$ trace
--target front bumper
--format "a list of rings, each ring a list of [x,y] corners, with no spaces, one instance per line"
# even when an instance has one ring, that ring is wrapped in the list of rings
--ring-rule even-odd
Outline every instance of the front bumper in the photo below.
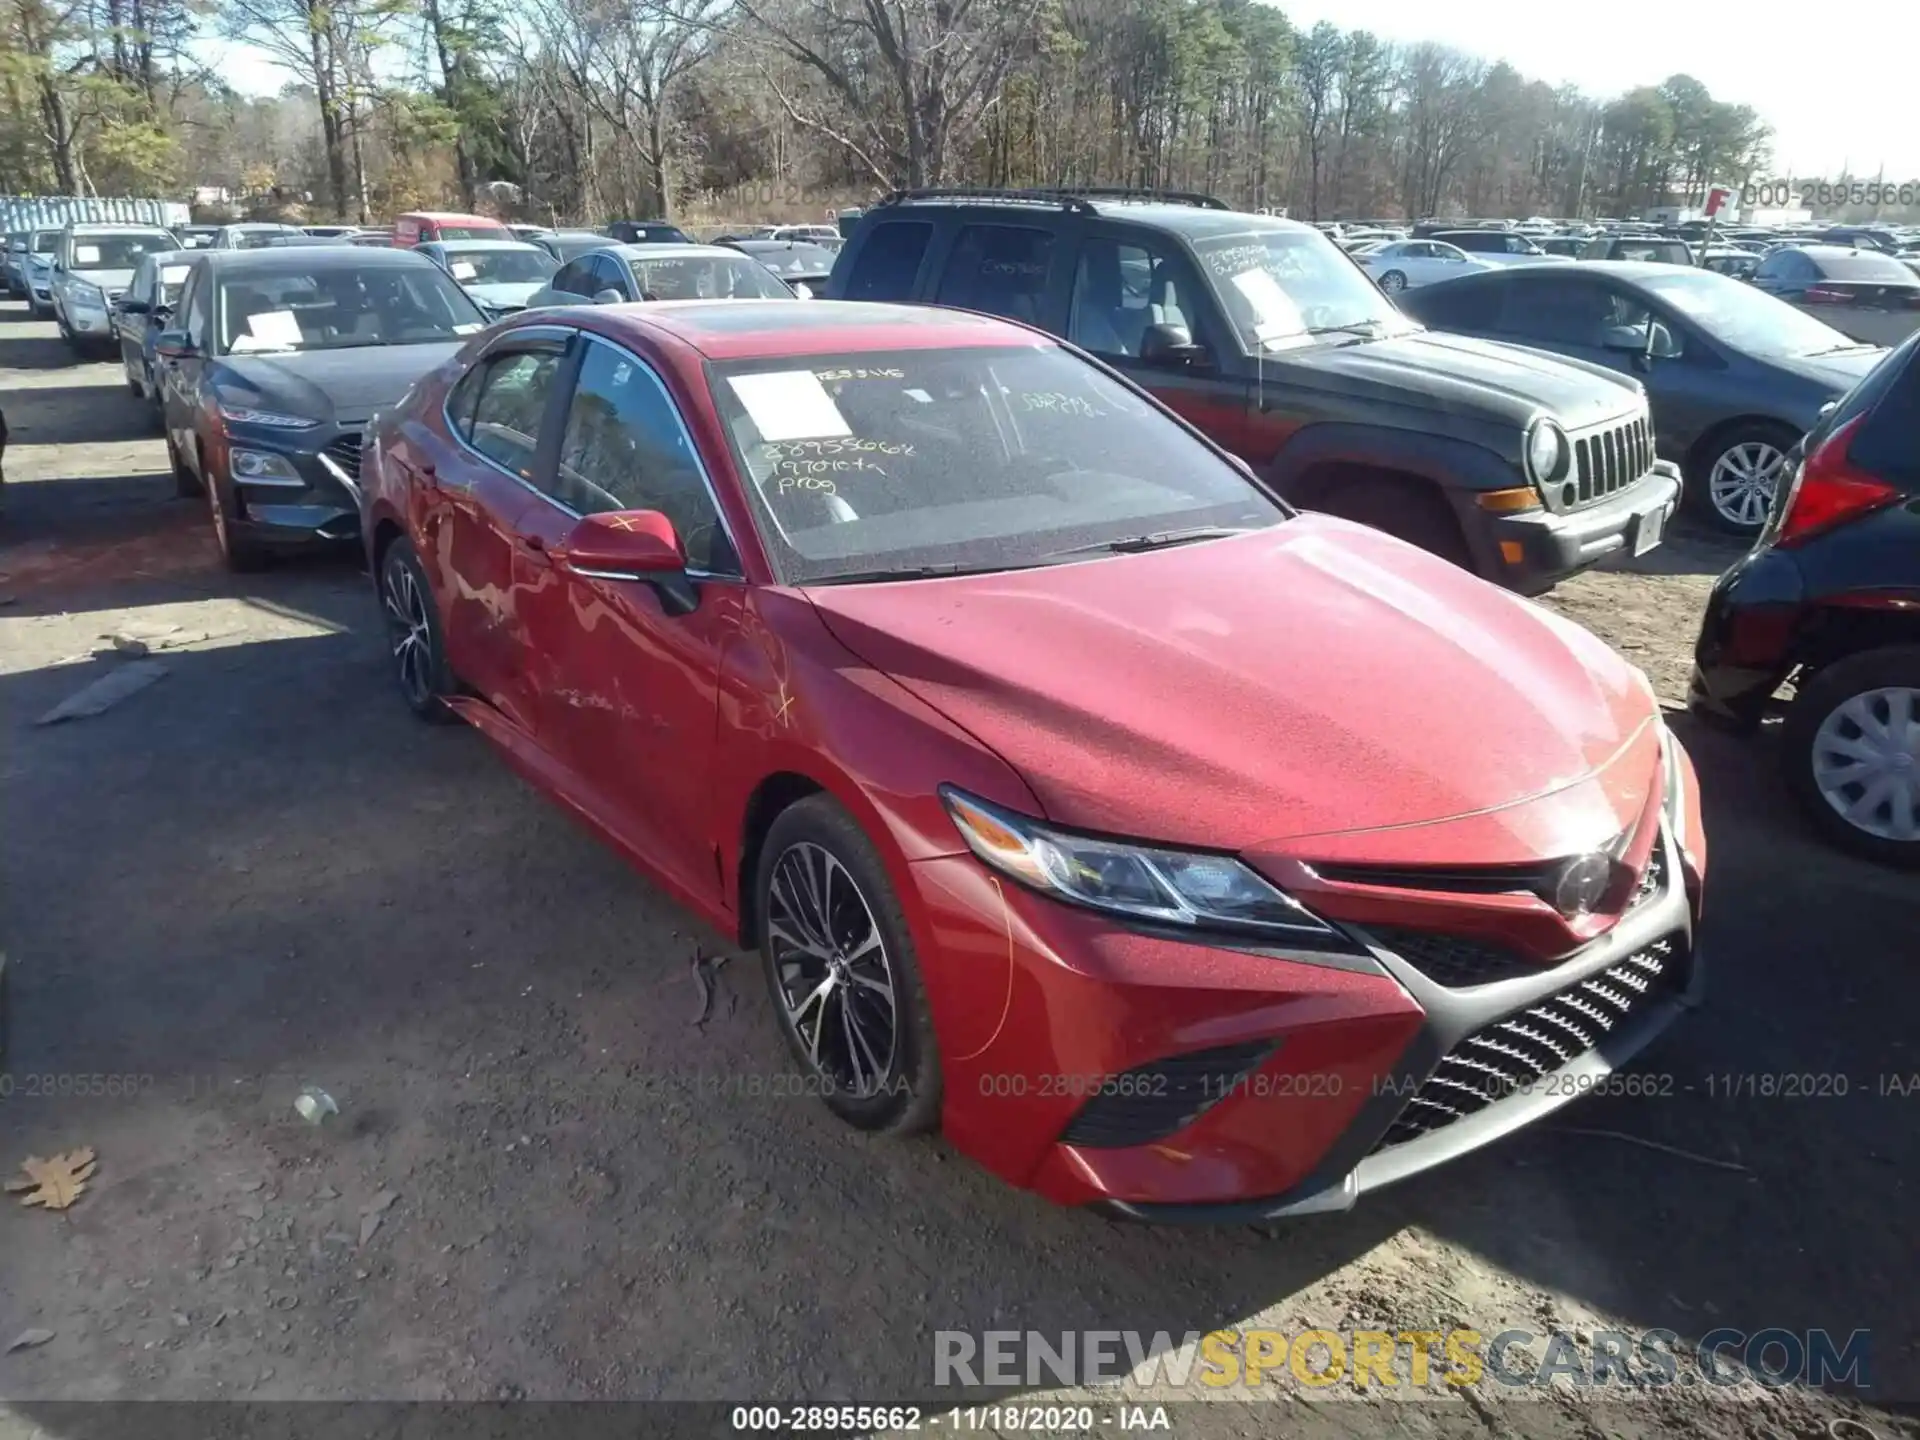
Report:
[[[229,450],[219,458],[235,502],[228,521],[236,535],[275,549],[350,542],[358,538],[360,527],[360,494],[357,477],[357,445],[341,448],[348,436],[357,441],[358,426],[339,426],[298,433],[297,440],[283,432],[260,435],[239,433],[238,426],[229,437]],[[251,478],[234,475],[230,463],[231,448],[271,452],[285,457],[299,474],[298,481],[281,477]]]
[[[1607,932],[1556,963],[1478,985],[1449,989],[1394,949],[1334,964],[1264,948],[1234,948],[1128,929],[998,882],[968,855],[913,863],[926,980],[941,1039],[946,1133],[953,1144],[1008,1180],[1062,1204],[1094,1206],[1124,1218],[1167,1223],[1244,1223],[1351,1207],[1360,1196],[1492,1142],[1567,1103],[1628,1060],[1702,995],[1704,973],[1692,940],[1701,884],[1694,859],[1662,825],[1665,881]],[[1634,985],[1611,974],[1657,950],[1657,985],[1607,1017],[1598,1038],[1451,1122],[1431,1122],[1449,1055],[1476,1033],[1544,1008],[1584,1026],[1590,985]],[[1159,1130],[1127,1129],[1144,1107],[1109,1104],[1160,1074],[1184,1075],[1188,1098],[1196,1068],[1221,1067],[1196,1108],[1177,1092]],[[1688,833],[1697,827],[1697,788],[1686,766]]]
[[[1793,669],[1806,613],[1804,580],[1798,564],[1787,551],[1763,547],[1747,554],[1719,578],[1710,594],[1697,639],[1689,689],[1689,710],[1705,721],[1747,730],[1760,723],[1768,702]]]
[[[108,339],[115,333],[112,318],[108,311],[69,307],[65,311],[68,328],[78,335],[94,339]]]
[[[1511,588],[1534,595],[1611,557],[1631,555],[1653,527],[1662,537],[1679,504],[1682,491],[1681,471],[1673,462],[1657,461],[1640,481],[1606,501],[1567,513],[1539,509],[1499,517],[1478,512],[1492,552],[1500,557],[1499,573]]]

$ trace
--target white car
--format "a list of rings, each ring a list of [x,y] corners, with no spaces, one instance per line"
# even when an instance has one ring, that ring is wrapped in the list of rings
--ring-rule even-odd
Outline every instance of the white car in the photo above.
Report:
[[[1410,288],[1493,268],[1449,243],[1428,240],[1407,240],[1382,244],[1354,256],[1355,261],[1376,281],[1382,291],[1391,294]]]
[[[112,307],[126,291],[144,254],[177,250],[179,241],[170,231],[155,227],[73,223],[65,228],[51,259],[50,304],[61,334],[77,353],[87,348],[105,349],[117,342]]]

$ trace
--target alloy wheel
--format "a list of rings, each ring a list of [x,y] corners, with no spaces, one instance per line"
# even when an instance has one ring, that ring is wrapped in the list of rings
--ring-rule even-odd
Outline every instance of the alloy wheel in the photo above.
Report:
[[[893,1072],[898,1035],[895,976],[885,941],[873,911],[852,875],[829,850],[804,840],[787,847],[773,866],[767,900],[767,933],[784,1017],[822,1080],[858,1099],[879,1094]]]
[[[433,641],[424,595],[411,569],[403,563],[390,563],[384,571],[383,603],[399,680],[407,697],[417,710],[431,702],[433,692]]]
[[[1890,687],[1856,693],[1833,709],[1822,722],[1813,739],[1811,759],[1816,787],[1824,800],[1850,825],[1879,839],[1907,843],[1920,842],[1920,688]]]
[[[1403,291],[1407,286],[1406,276],[1397,270],[1390,270],[1381,277],[1380,288],[1387,293],[1397,293]]]
[[[1708,494],[1715,511],[1729,524],[1745,529],[1757,529],[1765,523],[1772,503],[1785,458],[1783,450],[1765,441],[1746,441],[1728,448],[1716,461],[1709,475]]]

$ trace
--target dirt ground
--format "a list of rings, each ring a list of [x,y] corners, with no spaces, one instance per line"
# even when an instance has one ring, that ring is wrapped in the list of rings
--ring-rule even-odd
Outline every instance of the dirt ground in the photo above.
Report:
[[[368,586],[352,559],[304,561],[240,580],[220,570],[200,506],[172,498],[160,442],[112,364],[79,364],[15,302],[0,308],[0,402],[13,429],[0,556],[0,936],[10,966],[12,1055],[0,1104],[0,1166],[89,1145],[100,1157],[91,1192],[65,1213],[0,1206],[0,1345],[33,1328],[52,1338],[0,1358],[0,1437],[84,1433],[65,1400],[162,1398],[609,1399],[873,1402],[930,1395],[935,1330],[1206,1331],[1227,1327],[1529,1328],[1872,1332],[1870,1390],[1839,1398],[1797,1391],[1737,1405],[1697,1388],[1623,1402],[1478,1393],[1423,1404],[1250,1400],[1177,1410],[1179,1435],[1888,1437],[1913,1433],[1888,1408],[1920,1399],[1915,1211],[1920,1099],[1882,1092],[1881,1076],[1920,1073],[1916,882],[1839,857],[1809,837],[1774,780],[1771,752],[1677,724],[1703,773],[1714,860],[1703,940],[1713,994],[1639,1066],[1677,1079],[1665,1099],[1593,1098],[1506,1142],[1339,1214],[1262,1231],[1142,1229],[1060,1210],[1002,1186],[936,1141],[894,1144],[854,1134],[809,1100],[714,1092],[718,1077],[781,1073],[784,1059],[751,961],[725,964],[704,1026],[689,960],[720,945],[515,779],[471,731],[417,725],[391,693]],[[1699,605],[1730,550],[1681,533],[1640,572],[1583,576],[1549,600],[1634,658],[1678,702]],[[122,659],[93,657],[115,634],[147,644],[167,674],[102,716],[42,728],[38,716]],[[1712,1077],[1754,1073],[1846,1076],[1845,1096],[1729,1099]],[[341,1113],[316,1129],[293,1111],[303,1085],[324,1086]]]

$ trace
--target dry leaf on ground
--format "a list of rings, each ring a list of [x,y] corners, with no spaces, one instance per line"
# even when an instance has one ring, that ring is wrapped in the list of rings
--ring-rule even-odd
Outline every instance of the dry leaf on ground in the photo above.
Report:
[[[90,1146],[48,1159],[29,1157],[21,1166],[26,1178],[7,1182],[6,1192],[22,1194],[22,1205],[38,1205],[50,1210],[62,1210],[73,1205],[82,1194],[96,1167],[95,1152]]]
[[[47,1329],[31,1328],[21,1332],[6,1348],[6,1353],[10,1354],[20,1350],[34,1348],[46,1343],[55,1337],[55,1332]]]

